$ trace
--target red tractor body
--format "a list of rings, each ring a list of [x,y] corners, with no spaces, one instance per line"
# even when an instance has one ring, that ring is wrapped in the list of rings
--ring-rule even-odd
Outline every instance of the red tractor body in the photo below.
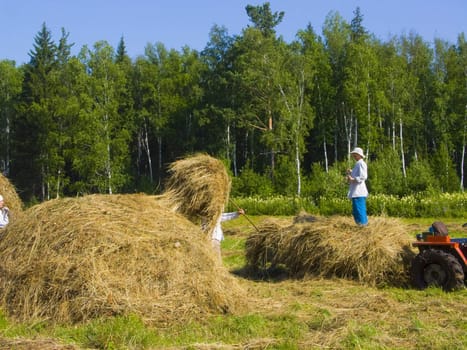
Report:
[[[410,274],[412,283],[417,289],[424,289],[431,285],[442,287],[446,291],[460,289],[465,287],[465,279],[467,275],[467,238],[452,238],[447,234],[447,230],[439,232],[435,229],[417,235],[417,242],[412,243],[414,247],[418,247],[419,253],[412,262]]]

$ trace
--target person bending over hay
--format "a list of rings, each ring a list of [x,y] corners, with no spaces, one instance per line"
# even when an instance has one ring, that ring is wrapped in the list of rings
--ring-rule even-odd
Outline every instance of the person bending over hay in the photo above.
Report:
[[[371,227],[357,228],[349,217],[331,217],[329,218],[315,218],[311,222],[296,220],[296,224],[285,223],[277,220],[271,220],[260,226],[259,233],[252,234],[246,241],[246,254],[247,262],[250,267],[263,269],[280,265],[285,266],[292,277],[302,278],[306,275],[325,277],[333,276],[352,279],[371,285],[385,285],[390,284],[400,286],[407,284],[408,280],[408,263],[415,254],[411,248],[411,241],[408,228],[396,219],[380,218],[373,218]]]
[[[173,162],[169,168],[169,178],[166,183],[166,189],[161,196],[161,201],[173,211],[177,212],[185,216],[191,221],[202,228],[209,236],[213,231],[223,212],[229,198],[231,183],[229,176],[223,163],[219,160],[204,154],[198,154]]]
[[[219,260],[221,260],[221,242],[224,238],[221,223],[225,221],[233,219],[245,213],[241,207],[235,212],[224,213],[224,209],[229,198],[231,183],[230,178],[223,163],[213,157],[203,154],[198,154],[191,157],[179,160],[171,164],[169,168],[170,176],[166,184],[167,189],[161,197],[162,202],[174,211],[180,213],[199,226],[206,233]]]
[[[161,205],[155,196],[136,194],[132,195],[91,195],[78,198],[55,199],[30,208],[23,215],[5,229],[0,245],[2,260],[0,267],[0,285],[1,307],[12,317],[20,320],[47,319],[56,322],[79,322],[98,317],[135,313],[148,321],[158,323],[181,322],[202,317],[209,313],[233,312],[243,305],[240,301],[245,299],[244,293],[235,280],[218,262],[210,246],[205,240],[192,238],[202,235],[201,229],[182,216]]]
[[[0,193],[4,199],[5,205],[9,210],[9,222],[14,221],[16,217],[20,216],[23,211],[24,206],[15,188],[12,184],[7,177],[0,173]]]

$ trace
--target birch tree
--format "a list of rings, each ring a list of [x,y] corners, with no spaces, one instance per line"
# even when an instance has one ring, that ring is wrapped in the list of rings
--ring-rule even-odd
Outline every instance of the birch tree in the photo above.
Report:
[[[281,116],[276,124],[277,131],[282,135],[278,139],[283,144],[282,147],[287,153],[293,154],[293,161],[295,165],[296,191],[297,196],[301,196],[302,169],[301,164],[305,150],[305,140],[312,126],[315,114],[310,104],[309,98],[307,97],[312,88],[317,71],[318,47],[317,38],[310,25],[306,31],[302,31],[298,34],[299,40],[288,46],[281,45],[281,65],[277,71],[277,82],[280,95],[280,108]]]
[[[21,91],[22,75],[21,71],[15,67],[15,63],[13,61],[3,60],[0,63],[0,135],[3,135],[0,139],[0,169],[2,173],[8,176],[10,172],[11,154],[11,144],[12,140],[11,135],[11,125],[14,114],[15,103],[17,100]]]
[[[125,120],[121,118],[118,112],[119,104],[119,90],[124,84],[124,76],[114,61],[115,55],[113,48],[105,41],[95,43],[93,51],[84,46],[81,55],[82,59],[86,65],[89,73],[88,95],[92,97],[92,109],[87,112],[86,118],[88,122],[86,126],[88,144],[83,144],[82,155],[87,160],[82,163],[85,174],[92,188],[100,192],[106,192],[111,194],[123,186],[128,179],[126,173],[129,158],[128,145],[130,135]]]

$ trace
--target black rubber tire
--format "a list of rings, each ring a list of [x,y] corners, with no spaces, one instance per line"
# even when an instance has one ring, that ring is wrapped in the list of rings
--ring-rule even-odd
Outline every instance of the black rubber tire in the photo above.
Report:
[[[441,250],[433,249],[429,249],[418,254],[412,262],[410,273],[412,283],[415,288],[420,289],[424,289],[431,285],[441,287],[446,291],[451,291],[464,288],[464,273],[461,265],[457,259],[453,255]]]

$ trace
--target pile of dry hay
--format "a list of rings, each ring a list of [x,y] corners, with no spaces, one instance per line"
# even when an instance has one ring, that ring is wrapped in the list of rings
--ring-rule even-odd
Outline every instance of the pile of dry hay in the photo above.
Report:
[[[164,323],[198,318],[212,312],[234,312],[242,307],[245,299],[244,291],[218,260],[201,228],[167,207],[170,203],[167,198],[140,194],[136,195],[97,195],[48,201],[28,209],[22,217],[8,226],[0,243],[0,253],[2,260],[0,267],[0,305],[10,316],[20,320],[49,319],[58,322],[78,322],[101,316],[136,313],[149,322]],[[185,196],[201,196],[204,203],[209,204],[209,194],[215,197],[216,193],[201,194],[190,192]],[[202,173],[203,181],[209,182],[209,174]],[[188,212],[195,214],[196,210],[186,206]],[[199,175],[192,172],[192,182]],[[190,202],[196,207],[197,202]]]
[[[223,212],[229,198],[231,182],[225,167],[221,161],[204,154],[198,154],[177,161],[171,164],[169,168],[170,176],[166,184],[166,189],[160,200],[174,211],[180,213],[196,224],[202,226],[205,232],[211,232]]]
[[[2,174],[0,174],[0,193],[4,198],[5,205],[10,209],[10,221],[14,221],[15,218],[23,212],[23,204],[15,188],[9,180],[9,179]]]
[[[251,235],[246,241],[246,253],[247,263],[251,267],[264,269],[273,266],[285,266],[293,277],[302,277],[306,275],[313,275],[323,277],[329,277],[333,276],[357,280],[370,285],[393,285],[402,286],[407,283],[407,266],[414,254],[411,248],[411,239],[408,233],[408,228],[398,220],[380,217],[371,218],[369,227],[357,227],[351,218],[343,217],[321,218],[313,220],[295,220],[295,224],[278,220],[270,220],[261,225],[258,233]]]

